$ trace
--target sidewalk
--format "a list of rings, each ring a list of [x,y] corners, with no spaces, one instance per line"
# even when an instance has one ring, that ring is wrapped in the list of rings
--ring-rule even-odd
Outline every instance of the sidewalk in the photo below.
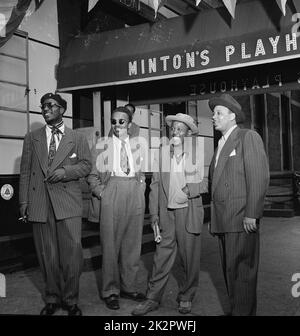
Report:
[[[295,283],[291,280],[293,273],[300,273],[300,217],[292,218],[264,218],[261,227],[261,253],[258,283],[258,308],[257,315],[288,316],[300,316],[300,298],[293,298],[291,290]],[[206,224],[203,229],[202,242],[202,254],[199,287],[190,316],[212,316],[221,315],[228,310],[228,302],[219,259],[217,238],[211,237],[207,232]],[[0,298],[0,314],[21,314],[38,315],[44,304],[40,295],[44,285],[38,269],[31,269],[6,275],[6,298]],[[125,299],[120,299],[120,310],[114,311],[107,309],[104,303],[99,297],[99,282],[101,269],[82,273],[80,288],[80,300],[79,304],[82,309],[84,315],[97,316],[129,316],[136,303]],[[159,309],[149,314],[155,316],[178,316],[176,299],[177,291],[177,282],[180,272],[178,264],[176,264],[171,275]],[[152,266],[153,253],[148,253],[141,258],[138,280],[138,287],[142,292],[146,291],[147,278]],[[65,311],[59,311],[56,315],[65,315]]]

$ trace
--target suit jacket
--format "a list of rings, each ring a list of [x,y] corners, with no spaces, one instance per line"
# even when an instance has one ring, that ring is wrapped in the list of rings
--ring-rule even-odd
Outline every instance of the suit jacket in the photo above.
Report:
[[[211,232],[215,233],[234,232],[240,232],[244,231],[242,222],[244,217],[254,218],[258,219],[262,217],[264,208],[264,200],[269,184],[269,169],[268,160],[264,149],[264,145],[260,136],[254,131],[236,127],[230,135],[220,153],[216,169],[215,166],[216,150],[211,163],[209,176],[210,180],[211,206]]]
[[[28,216],[29,221],[38,222],[46,222],[47,218],[47,210],[46,194],[47,192],[51,201],[56,219],[60,220],[71,217],[82,216],[82,196],[79,179],[88,175],[91,169],[91,155],[87,141],[84,135],[65,126],[65,133],[62,137],[53,161],[51,165],[48,170],[48,151],[45,126],[39,129],[29,133],[25,136],[21,161],[20,174],[19,203],[28,205]],[[49,169],[49,174],[59,168],[65,168],[65,175],[63,180],[57,183],[52,183],[44,182]]]
[[[92,150],[92,170],[88,177],[88,182],[93,196],[90,200],[89,211],[89,221],[95,222],[99,222],[100,218],[100,201],[98,197],[100,193],[104,190],[111,176],[113,169],[113,160],[114,154],[112,137],[100,138]],[[144,172],[146,168],[144,165],[146,156],[145,149],[138,140],[141,138],[131,137],[130,135],[130,146],[133,159],[136,180],[140,182],[144,192],[146,187]]]
[[[186,160],[185,170],[185,176],[190,193],[190,197],[188,199],[188,217],[185,222],[187,232],[196,234],[201,233],[204,216],[204,212],[201,194],[207,192],[207,180],[203,176],[203,164],[197,160],[193,162],[192,155],[196,153],[197,149],[196,142],[193,142],[192,149],[185,154],[191,158]],[[159,153],[159,157],[154,159],[158,161],[153,167],[157,167],[157,171],[153,172],[150,188],[149,203],[149,210],[151,217],[152,222],[159,218],[159,225],[161,229],[164,229],[164,223],[168,222],[167,213],[170,179],[170,161],[173,155],[170,146],[161,146]]]

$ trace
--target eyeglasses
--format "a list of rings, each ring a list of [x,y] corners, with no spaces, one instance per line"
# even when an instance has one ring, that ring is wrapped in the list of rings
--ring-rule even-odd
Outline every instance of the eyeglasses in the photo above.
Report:
[[[49,109],[53,109],[54,106],[61,107],[61,106],[55,103],[44,103],[40,105],[40,107],[42,110],[46,109],[46,107]]]
[[[185,130],[180,128],[171,127],[170,129],[172,133],[173,133],[177,132],[181,134],[181,133],[185,133]]]
[[[111,119],[111,123],[112,125],[116,125],[118,123],[121,125],[125,125],[123,124],[128,123],[128,121],[124,119]]]

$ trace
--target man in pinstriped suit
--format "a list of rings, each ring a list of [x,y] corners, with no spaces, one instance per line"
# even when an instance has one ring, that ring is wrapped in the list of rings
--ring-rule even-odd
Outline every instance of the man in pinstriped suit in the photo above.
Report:
[[[236,125],[243,122],[245,118],[239,103],[227,93],[213,98],[208,102],[213,114],[213,121],[215,129],[223,133],[213,157],[210,168],[211,215],[210,232],[218,237],[221,259],[231,310],[230,315],[256,315],[256,299],[257,277],[259,258],[259,220],[263,214],[265,197],[269,183],[269,166],[261,137],[254,131],[240,128]]]
[[[40,267],[46,283],[45,298],[46,306],[41,310],[41,315],[53,315],[57,309],[62,308],[67,310],[69,315],[81,315],[81,311],[77,305],[79,290],[79,279],[82,269],[83,261],[81,238],[82,197],[79,179],[88,175],[91,169],[91,156],[88,144],[83,134],[70,129],[63,124],[62,118],[67,106],[66,101],[57,94],[48,93],[41,98],[41,104],[42,114],[46,122],[46,126],[27,134],[24,140],[20,172],[20,188],[19,193],[20,211],[23,219],[31,222],[33,226],[33,234]]]

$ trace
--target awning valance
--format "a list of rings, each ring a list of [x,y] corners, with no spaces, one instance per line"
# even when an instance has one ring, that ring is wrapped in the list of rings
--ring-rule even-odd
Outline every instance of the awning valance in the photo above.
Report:
[[[152,25],[147,24],[116,30],[86,35],[79,35],[72,40],[61,56],[58,72],[58,90],[63,91],[70,91],[78,89],[132,83],[198,74],[295,58],[300,57],[299,25],[300,19],[287,8],[286,16],[282,16],[280,10],[277,6],[272,6],[272,12],[263,1],[254,1],[241,4],[236,7],[236,19],[231,20],[225,8],[218,10],[210,10],[191,15],[160,21]]]

